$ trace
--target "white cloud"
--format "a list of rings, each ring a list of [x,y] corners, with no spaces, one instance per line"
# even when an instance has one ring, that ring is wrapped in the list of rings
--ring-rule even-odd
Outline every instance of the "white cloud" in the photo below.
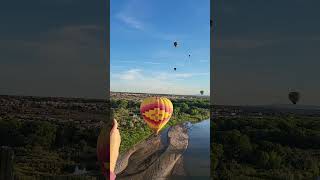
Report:
[[[127,15],[123,13],[118,13],[116,16],[117,18],[130,27],[136,29],[140,30],[144,30],[144,24],[136,18],[132,16]]]
[[[140,69],[131,69],[117,74],[113,74],[113,76],[119,80],[146,80],[150,79],[157,80],[162,80],[173,81],[178,79],[181,80],[186,78],[190,78],[196,76],[207,76],[210,74],[208,73],[179,73],[175,74],[164,72],[153,72],[150,74],[144,74],[142,70]]]
[[[149,93],[170,94],[186,94],[184,95],[191,94],[189,95],[199,94],[199,89],[203,89],[206,90],[205,88],[201,87],[179,84],[179,83],[162,80],[160,80],[156,78],[147,78],[142,81],[127,81],[124,83],[119,82],[121,81],[115,81],[111,80],[111,91],[130,92],[140,92]]]
[[[199,85],[192,84],[186,83],[184,85],[184,81],[191,77],[196,76],[207,75],[210,73],[183,73],[175,74],[163,72],[153,72],[149,74],[139,69],[130,69],[132,70],[125,71],[120,74],[111,74],[111,91],[134,92],[156,93],[173,94],[199,94],[199,89],[203,89],[208,93],[208,87],[203,87]]]
[[[209,73],[181,73],[179,74],[175,74],[174,76],[178,78],[188,78],[192,77],[197,76],[209,75]]]
[[[142,77],[141,70],[139,69],[133,69],[126,71],[120,74],[115,74],[115,77],[117,77],[121,80],[128,80],[133,81],[131,80],[136,80]]]
[[[182,78],[186,78],[191,77],[194,75],[190,73],[182,73],[180,74],[175,74],[175,77]]]
[[[138,64],[145,63],[143,64],[157,65],[164,64],[159,62],[146,61],[142,62],[144,61],[140,62],[142,61],[135,61],[131,60],[133,61],[123,60],[112,60],[112,62],[123,63]]]

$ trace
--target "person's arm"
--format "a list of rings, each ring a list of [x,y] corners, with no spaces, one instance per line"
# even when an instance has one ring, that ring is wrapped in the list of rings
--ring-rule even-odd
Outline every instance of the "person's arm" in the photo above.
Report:
[[[117,160],[119,155],[119,151],[121,140],[120,131],[119,133],[118,124],[117,122],[114,118],[114,124],[112,129],[110,133],[110,180],[114,180],[116,176],[114,172]]]

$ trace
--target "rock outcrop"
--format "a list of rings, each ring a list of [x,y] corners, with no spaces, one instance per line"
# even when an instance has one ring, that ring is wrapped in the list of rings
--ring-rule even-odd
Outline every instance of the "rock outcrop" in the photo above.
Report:
[[[139,143],[123,154],[122,153],[118,159],[116,169],[117,179],[128,179],[132,180],[151,179],[167,179],[174,176],[184,176],[185,174],[183,167],[183,162],[182,155],[188,146],[188,138],[187,128],[183,125],[178,125],[171,127],[168,131],[164,131],[161,135],[152,135],[147,139]]]

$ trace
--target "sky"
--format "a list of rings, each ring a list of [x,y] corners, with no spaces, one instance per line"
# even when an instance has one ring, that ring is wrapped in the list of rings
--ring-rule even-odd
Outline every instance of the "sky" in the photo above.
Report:
[[[24,1],[5,1],[1,3],[0,10],[0,19],[1,23],[0,34],[0,94],[11,95],[51,96],[70,97],[101,98],[105,98],[107,93],[106,84],[107,71],[106,67],[105,48],[105,25],[107,17],[106,13],[107,6],[105,1],[71,0],[60,0],[44,1],[34,0]]]
[[[135,0],[111,0],[110,11],[110,68],[111,72],[110,77],[110,91],[172,94],[195,95],[200,94],[200,90],[204,90],[205,95],[210,95],[210,7],[209,0]],[[179,43],[177,49],[172,45],[175,40]]]
[[[311,105],[320,105],[319,61],[320,51],[320,23],[317,23],[320,16],[318,9],[320,2],[316,0],[264,0],[248,1],[227,0],[229,1],[217,1],[213,10],[215,15],[214,47],[211,52],[214,56],[211,82],[214,85],[212,91],[215,104],[246,105],[284,104],[289,103],[287,96],[290,89],[301,91],[300,104]],[[19,7],[15,1],[4,1],[0,7],[0,94],[18,95],[106,98],[107,73],[105,54],[106,1],[70,0],[61,0],[47,1],[32,0],[28,1],[19,1]],[[209,64],[209,0],[111,0],[110,14],[111,38],[111,91],[125,91],[182,94],[199,94],[199,90],[204,90],[206,95],[210,93],[209,84],[210,79]],[[175,40],[179,42],[179,48],[172,47]],[[187,58],[190,52],[192,58]],[[175,66],[178,71],[172,71]]]
[[[230,0],[226,1],[216,1],[214,12],[216,21],[216,28],[214,34],[214,59],[213,80],[214,87],[213,91],[215,104],[236,105],[257,105],[286,104],[290,103],[288,99],[288,92],[295,89],[301,93],[301,97],[298,103],[302,105],[320,105],[320,85],[319,81],[320,73],[319,69],[320,65],[320,22],[319,24],[320,13],[319,9],[320,1],[314,0],[267,0],[257,0],[253,1],[249,0]]]

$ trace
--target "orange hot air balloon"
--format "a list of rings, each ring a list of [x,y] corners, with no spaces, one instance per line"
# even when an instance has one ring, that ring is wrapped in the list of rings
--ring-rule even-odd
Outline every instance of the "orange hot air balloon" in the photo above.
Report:
[[[140,112],[143,118],[150,128],[153,129],[156,134],[158,134],[160,130],[164,127],[171,117],[173,112],[173,107],[172,102],[168,99],[164,97],[149,97],[145,99],[144,99],[140,107]]]
[[[110,133],[108,133],[107,129],[108,129],[106,125],[103,127],[102,128],[98,137],[97,144],[97,157],[99,162],[101,166],[102,172],[106,178],[109,172],[110,153]]]

